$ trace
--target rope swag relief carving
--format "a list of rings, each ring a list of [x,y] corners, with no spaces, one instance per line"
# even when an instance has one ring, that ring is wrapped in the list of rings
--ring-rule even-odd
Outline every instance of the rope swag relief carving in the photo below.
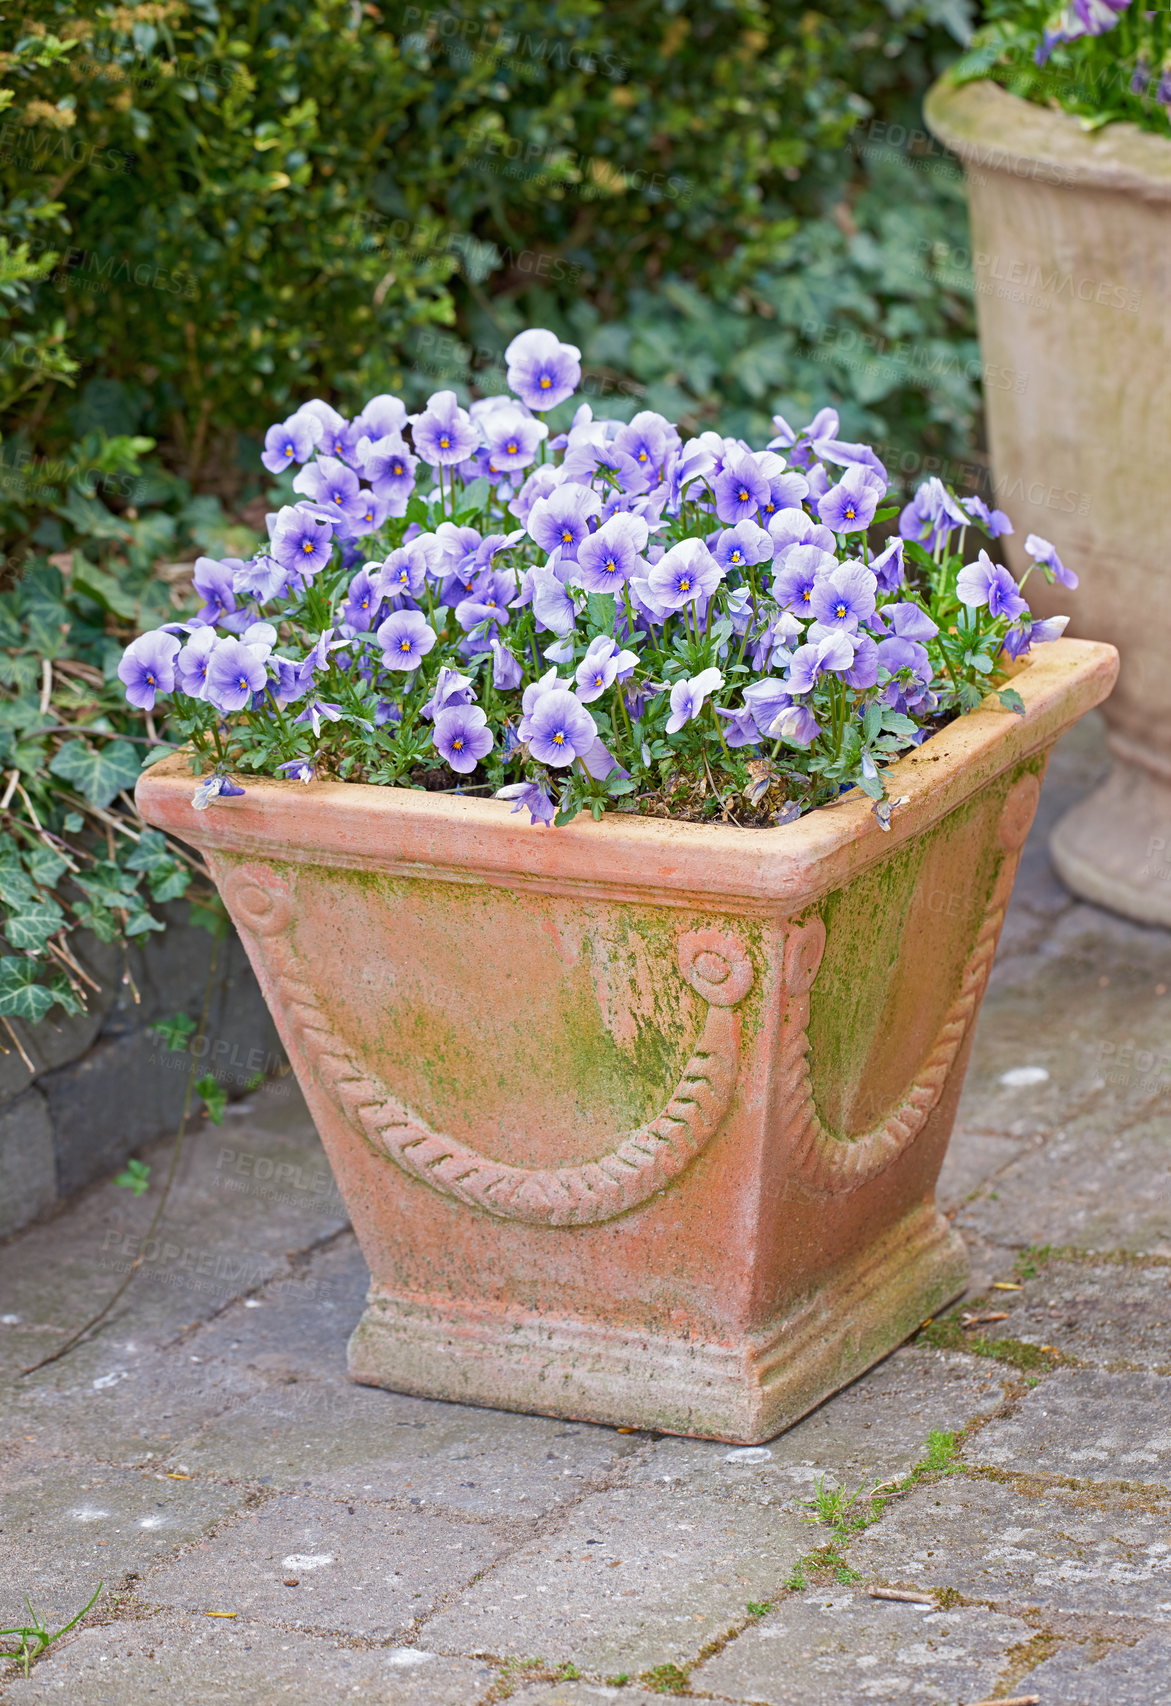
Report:
[[[245,864],[216,872],[236,924],[253,938],[297,1050],[315,1079],[374,1149],[442,1194],[500,1218],[553,1227],[597,1224],[636,1208],[677,1179],[711,1141],[733,1103],[739,1067],[738,1007],[755,983],[749,952],[734,936],[713,929],[685,933],[677,944],[678,971],[708,1006],[700,1034],[666,1108],[649,1123],[611,1138],[596,1161],[550,1168],[512,1166],[484,1156],[462,1141],[435,1132],[362,1065],[336,1034],[319,995],[305,977],[292,945],[293,897],[285,880],[267,866]],[[998,823],[1000,859],[980,928],[935,1040],[898,1104],[871,1130],[855,1137],[834,1133],[822,1122],[812,1087],[809,1036],[810,996],[825,950],[825,926],[818,916],[785,930],[780,971],[783,997],[774,1106],[782,1110],[782,1129],[775,1136],[788,1148],[793,1176],[819,1194],[853,1191],[877,1177],[914,1143],[938,1103],[983,993],[1019,858],[1040,791],[1037,777],[1026,773],[1010,787]]]
[[[1020,852],[1032,821],[1040,791],[1039,779],[1030,773],[1020,776],[1008,791],[998,822],[999,863],[981,924],[957,990],[930,1050],[900,1102],[880,1123],[863,1135],[848,1137],[832,1133],[823,1124],[815,1102],[810,1075],[808,1027],[811,991],[825,946],[825,927],[818,918],[786,939],[783,973],[787,1004],[781,1031],[785,1039],[778,1064],[782,1105],[792,1109],[792,1155],[795,1174],[805,1186],[822,1193],[849,1192],[869,1182],[887,1168],[915,1141],[938,1103],[968,1029],[978,1010],[1011,893]]]
[[[551,1227],[597,1224],[635,1208],[676,1179],[708,1144],[728,1111],[737,1083],[738,1037],[734,1010],[753,986],[754,972],[747,950],[733,938],[715,930],[689,932],[678,943],[678,971],[708,1005],[701,1033],[669,1102],[655,1120],[615,1137],[598,1160],[556,1168],[516,1167],[487,1158],[462,1142],[435,1132],[358,1063],[333,1030],[315,991],[300,972],[291,944],[293,900],[286,884],[272,871],[244,868],[217,874],[234,921],[262,944],[261,957],[281,1003],[295,1043],[317,1081],[375,1149],[442,1194],[502,1218]]]

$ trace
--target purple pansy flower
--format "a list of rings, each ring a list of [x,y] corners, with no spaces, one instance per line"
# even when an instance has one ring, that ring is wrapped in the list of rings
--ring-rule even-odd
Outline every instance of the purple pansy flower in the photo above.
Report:
[[[261,605],[278,595],[288,583],[290,571],[269,554],[261,552],[254,558],[239,565],[233,572],[233,592],[237,598],[253,599]]]
[[[382,393],[370,399],[352,423],[352,430],[356,440],[365,435],[372,441],[395,434],[401,434],[405,429],[407,418],[406,408],[401,399],[391,394]]]
[[[884,696],[887,703],[896,704],[901,701],[909,706],[914,705],[928,688],[933,677],[932,667],[925,646],[916,641],[895,637],[879,641],[877,648],[879,665],[890,673],[893,679]]]
[[[1014,530],[1009,517],[1000,509],[990,509],[977,494],[959,500],[960,507],[994,539],[1003,535],[1012,534]]]
[[[917,490],[899,516],[899,533],[905,539],[916,541],[930,551],[934,551],[938,545],[946,543],[952,531],[958,527],[966,527],[971,519],[961,509],[938,477],[932,475]]]
[[[754,520],[771,496],[770,482],[760,468],[756,455],[745,449],[735,448],[724,460],[723,468],[715,478],[713,486],[717,517],[726,525],[734,525],[745,520]]]
[[[885,494],[886,484],[871,468],[859,463],[851,463],[839,482],[830,488],[818,499],[817,512],[822,523],[839,535],[865,531],[871,524],[879,502]]]
[[[333,407],[321,399],[313,399],[302,405],[300,413],[308,413],[320,421],[322,430],[317,446],[322,455],[340,457],[346,454],[346,436],[350,423]]]
[[[436,643],[436,634],[420,611],[403,609],[391,613],[378,627],[375,638],[382,649],[382,664],[392,670],[413,671]]]
[[[305,759],[298,758],[281,763],[276,768],[290,780],[296,780],[306,784],[314,780],[314,768],[311,762]]]
[[[268,427],[265,437],[265,447],[261,457],[264,468],[277,475],[295,463],[305,463],[311,455],[322,433],[322,422],[314,415],[299,410],[282,423]]]
[[[621,592],[622,587],[643,564],[640,554],[646,547],[649,535],[647,523],[643,518],[625,512],[614,515],[594,533],[586,536],[578,547],[576,580],[587,593]]]
[[[787,691],[796,696],[810,692],[822,673],[840,672],[851,667],[854,660],[854,648],[849,635],[838,628],[822,633],[815,641],[798,647],[793,653],[785,683]]]
[[[540,782],[523,781],[507,785],[498,790],[495,797],[515,802],[512,807],[513,813],[526,808],[530,813],[530,826],[551,825],[558,810]]]
[[[211,655],[207,670],[205,698],[223,712],[239,711],[250,705],[253,695],[263,691],[267,685],[266,647],[246,644],[230,634],[221,638]]]
[[[365,632],[370,628],[381,602],[382,594],[379,586],[364,566],[350,582],[346,598],[339,610],[339,618],[349,628],[357,632]]]
[[[877,579],[873,572],[859,561],[842,562],[814,582],[807,607],[818,623],[833,627],[854,631],[876,613]]]
[[[1075,572],[1066,568],[1053,545],[1047,540],[1035,534],[1028,534],[1025,543],[1025,550],[1044,571],[1047,580],[1051,582],[1055,581],[1070,589],[1078,587],[1078,577]]]
[[[439,712],[447,708],[470,705],[475,701],[472,678],[444,665],[439,671],[431,696],[420,708],[420,716],[431,721]]]
[[[977,562],[963,567],[957,576],[956,593],[961,602],[972,609],[987,606],[992,616],[1014,618],[1028,611],[1027,601],[1020,596],[1015,580],[1008,569],[1001,565],[993,563],[985,550],[981,549]]]
[[[780,711],[768,732],[770,738],[786,740],[798,746],[809,746],[821,730],[809,706],[794,704]]]
[[[678,731],[688,722],[699,715],[708,694],[719,689],[724,683],[724,676],[718,668],[710,667],[699,672],[696,676],[676,683],[670,689],[670,714],[666,724],[666,732],[670,734]]]
[[[284,506],[274,519],[271,538],[272,556],[286,569],[309,579],[329,562],[332,550],[333,525],[331,521],[312,514],[298,506]]]
[[[811,544],[791,546],[778,561],[773,579],[773,595],[783,610],[802,617],[812,615],[811,605],[814,588],[819,578],[823,578],[837,566],[837,559],[831,553]]]
[[[333,722],[340,721],[345,714],[343,708],[338,704],[321,700],[315,692],[309,698],[304,709],[294,720],[295,725],[306,723],[311,725],[315,739],[320,737],[322,721]]]
[[[540,628],[549,630],[562,637],[572,634],[575,625],[576,613],[573,598],[556,571],[556,566],[552,561],[549,565],[534,567],[531,571],[531,599],[534,616]]]
[[[678,431],[666,418],[654,411],[644,410],[635,414],[630,421],[619,429],[613,441],[614,449],[630,457],[645,471],[654,472],[660,471],[667,457],[680,443]]]
[[[922,642],[934,638],[939,632],[938,626],[923,608],[910,601],[884,606],[872,626],[876,632],[884,631],[898,637]]]
[[[812,544],[831,554],[836,550],[836,540],[831,530],[822,524],[815,522],[802,508],[782,511],[772,518],[767,526],[778,558],[792,546],[799,544]]]
[[[581,379],[580,351],[576,346],[561,343],[552,332],[542,329],[530,329],[513,338],[505,352],[508,386],[529,408],[544,411],[555,407],[572,395]]]
[[[591,748],[597,736],[597,728],[593,718],[571,691],[562,687],[555,687],[541,694],[522,721],[520,729],[521,738],[528,741],[530,753],[540,762],[559,767],[571,765],[575,759]]]
[[[652,597],[666,610],[680,610],[687,604],[710,598],[723,579],[725,572],[702,540],[691,538],[679,542],[668,551],[652,566],[646,578]]]
[[[878,671],[878,652],[877,643],[869,633],[856,633],[849,636],[854,647],[854,659],[850,667],[842,673],[842,678],[849,687],[859,691],[867,690],[876,684]]]
[[[528,512],[527,531],[540,548],[548,552],[559,550],[564,560],[575,560],[579,546],[589,535],[589,518],[598,515],[602,507],[600,497],[589,487],[573,483],[567,483],[555,488],[549,495],[536,498]]]
[[[235,613],[237,609],[234,587],[235,568],[208,557],[199,557],[194,566],[193,585],[204,601],[194,619],[198,623],[214,625],[223,617]]]
[[[300,470],[293,482],[293,489],[305,497],[342,530],[347,531],[362,520],[365,504],[357,474],[336,456],[323,456]]]
[[[581,703],[588,703],[597,698],[616,681],[623,682],[628,680],[638,662],[638,654],[628,650],[620,650],[615,639],[600,634],[591,641],[584,658],[576,670],[576,695]]]
[[[902,585],[905,577],[905,541],[899,536],[891,539],[878,556],[873,559],[870,566],[876,577],[879,590],[885,593],[894,592]]]
[[[384,594],[392,596],[407,596],[416,597],[422,590],[426,579],[427,567],[427,556],[418,539],[409,545],[400,547],[390,552],[377,571],[378,583]]]
[[[203,626],[192,631],[176,657],[176,678],[181,690],[190,697],[205,698],[208,667],[212,653],[221,638],[213,627]]]
[[[538,446],[548,433],[547,425],[515,407],[494,411],[485,424],[485,431],[492,470],[503,474],[523,469],[533,462]]]
[[[154,630],[139,636],[126,647],[118,667],[118,675],[125,687],[125,695],[129,703],[142,710],[152,711],[158,693],[170,693],[175,686],[175,662],[182,644],[176,635],[160,630]]]
[[[477,705],[449,705],[446,709],[439,711],[434,719],[433,744],[453,771],[463,774],[469,774],[494,745],[493,736],[486,726],[487,720],[485,712]]]
[[[417,459],[408,449],[400,433],[395,431],[373,440],[362,438],[356,447],[356,458],[376,497],[386,502],[388,515],[400,517],[405,513],[408,500],[414,488]]]
[[[501,691],[510,691],[520,686],[524,676],[522,665],[512,652],[495,635],[489,640],[493,659],[492,682],[494,688]]]
[[[753,521],[741,521],[731,528],[709,536],[707,542],[717,562],[725,570],[753,565],[772,560],[774,553],[773,541],[768,532]]]
[[[415,449],[425,462],[434,467],[449,467],[468,458],[480,443],[478,433],[469,416],[458,404],[455,393],[448,389],[433,394],[423,412],[410,416]]]
[[[1003,648],[1010,657],[1015,659],[1026,653],[1033,644],[1051,642],[1061,637],[1069,620],[1068,616],[1057,616],[1033,622],[1023,616],[1011,625],[1004,637]]]

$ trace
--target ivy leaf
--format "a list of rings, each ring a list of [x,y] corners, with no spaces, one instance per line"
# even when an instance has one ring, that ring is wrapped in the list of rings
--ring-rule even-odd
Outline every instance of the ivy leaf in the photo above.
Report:
[[[22,957],[0,956],[0,1017],[16,1017],[32,1023],[39,1023],[54,1005],[56,995],[53,989],[38,982],[38,969],[34,962]]]
[[[49,766],[52,773],[75,785],[91,804],[100,808],[108,806],[122,789],[133,786],[140,772],[140,759],[133,746],[124,741],[115,740],[99,750],[90,747],[79,738],[64,743]]]
[[[125,929],[126,937],[136,937],[152,932],[163,932],[166,927],[163,921],[157,919],[143,906],[129,913]]]
[[[93,598],[103,609],[127,621],[134,622],[137,618],[137,605],[135,600],[127,595],[115,578],[84,559],[80,553],[75,553],[72,580],[73,590]]]
[[[17,909],[10,911],[3,925],[4,934],[12,947],[18,950],[41,952],[48,941],[65,923],[64,913],[54,900],[44,900],[21,906]]]
[[[203,1101],[208,1118],[217,1126],[222,1124],[227,1100],[226,1090],[211,1073],[207,1073],[196,1082],[194,1089]]]
[[[34,882],[47,889],[54,888],[67,866],[67,860],[52,847],[42,843],[24,854],[24,862]]]
[[[196,1022],[183,1012],[167,1020],[158,1020],[148,1028],[161,1038],[170,1052],[185,1052],[190,1039],[197,1029]]]
[[[111,1181],[117,1186],[130,1189],[136,1198],[142,1195],[149,1187],[150,1165],[133,1158],[127,1161],[126,1169]]]

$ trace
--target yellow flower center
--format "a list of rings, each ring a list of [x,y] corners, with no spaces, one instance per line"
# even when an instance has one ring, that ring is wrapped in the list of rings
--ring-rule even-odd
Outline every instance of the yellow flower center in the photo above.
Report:
[[[683,578],[680,582],[680,590],[683,592],[689,592],[691,585],[689,578]]]
[[[566,528],[562,534],[563,543],[572,543],[572,532]]]
[[[847,607],[844,602],[839,602],[835,607],[834,615],[843,620],[847,614]]]
[[[412,648],[412,644],[410,638],[404,637],[400,642],[400,653],[409,654]]]
[[[648,458],[647,453],[645,449],[639,451],[637,459],[641,462],[645,462]]]
[[[553,744],[560,746],[565,744],[565,736],[563,732],[559,731],[552,736]]]
[[[846,508],[845,514],[846,518],[851,520],[855,519],[855,511],[853,507]]]
[[[741,552],[737,549],[732,552],[730,561],[735,564],[739,564],[741,560]]]
[[[738,497],[740,502],[747,502],[749,499],[749,493],[747,489],[743,488],[739,492]]]
[[[807,603],[810,602],[811,594],[811,588],[808,587],[802,590],[802,600]]]
[[[539,381],[540,388],[547,389],[551,387],[552,382],[550,377],[546,375],[542,375]]]
[[[514,441],[506,445],[506,453],[512,455],[517,454],[519,448],[517,443]]]
[[[303,541],[302,549],[304,554],[311,554],[314,550],[314,542],[308,538],[307,540]]]
[[[456,736],[452,742],[452,749],[457,752],[462,751],[464,743],[463,738]]]
[[[440,448],[446,449],[450,448],[450,440],[446,437],[442,437],[439,441]]]

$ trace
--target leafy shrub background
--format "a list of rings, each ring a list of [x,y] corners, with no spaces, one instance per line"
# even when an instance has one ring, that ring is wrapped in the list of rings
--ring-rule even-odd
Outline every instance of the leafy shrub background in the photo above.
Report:
[[[257,458],[263,428],[315,393],[350,408],[381,389],[418,401],[436,387],[501,389],[503,346],[523,324],[548,324],[583,346],[586,395],[614,415],[657,407],[694,430],[713,425],[763,441],[776,408],[802,422],[827,401],[840,407],[844,437],[867,436],[908,473],[965,453],[974,440],[979,384],[959,174],[922,132],[921,95],[969,34],[963,0],[840,0],[820,8],[776,0],[511,0],[405,5],[396,0],[148,0],[141,4],[13,0],[0,53],[0,514],[7,598],[0,620],[0,855],[15,873],[0,890],[10,920],[33,908],[40,924],[7,930],[22,962],[0,958],[0,1013],[39,1018],[44,998],[26,993],[31,954],[55,990],[73,989],[57,950],[97,903],[59,857],[105,866],[100,918],[145,932],[152,886],[177,893],[179,870],[128,862],[137,826],[126,794],[98,785],[116,741],[166,738],[121,707],[116,656],[140,609],[166,601],[195,553],[246,555],[260,531],[270,485]]]

